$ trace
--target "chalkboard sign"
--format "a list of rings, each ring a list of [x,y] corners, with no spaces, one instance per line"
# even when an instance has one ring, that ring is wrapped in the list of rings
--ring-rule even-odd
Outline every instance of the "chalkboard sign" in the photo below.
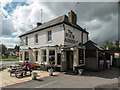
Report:
[[[79,49],[79,53],[78,51],[79,55],[79,64],[84,64],[84,54],[83,49]]]

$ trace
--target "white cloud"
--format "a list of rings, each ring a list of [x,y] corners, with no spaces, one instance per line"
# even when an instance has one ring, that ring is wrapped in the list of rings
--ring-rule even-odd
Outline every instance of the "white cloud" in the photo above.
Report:
[[[1,7],[5,7],[5,6],[13,1],[14,0],[0,0],[1,4]]]
[[[70,9],[72,9],[75,3],[74,4],[72,3],[49,3],[51,4],[45,3],[40,3],[39,0],[35,0],[35,2],[28,0],[27,2],[29,5],[20,6],[20,4],[15,8],[14,9],[10,15],[3,7],[2,9],[3,17],[6,16],[7,16],[7,18],[3,18],[3,22],[4,22],[3,28],[6,28],[3,34],[6,35],[13,35],[18,36],[30,30],[35,27],[37,22],[40,21],[41,21],[41,9],[43,9],[43,13],[42,22],[46,22],[59,16],[60,15],[66,14]],[[78,8],[78,21],[80,26],[83,26],[83,28],[87,28],[87,30],[90,34],[90,37],[93,41],[98,42],[102,41],[105,39],[114,38],[113,40],[115,40],[115,37],[117,31],[116,27],[118,27],[116,23],[114,22],[117,22],[116,18],[117,17],[113,15],[116,15],[116,8],[113,3],[113,7],[111,2],[111,4],[108,3],[106,6],[106,3],[97,4],[93,3],[92,4],[88,3],[81,3],[79,7]],[[7,43],[8,46],[11,46],[16,43],[14,42],[18,43],[19,39],[18,37],[13,38],[9,39],[9,41],[10,42],[6,41],[7,36],[4,43]],[[13,0],[1,0],[4,1],[1,6],[4,6],[8,4],[9,3],[5,1],[7,1],[11,2]],[[106,35],[109,33],[111,33],[111,35]],[[114,30],[116,31],[112,32],[114,28]],[[13,41],[12,44],[10,41]],[[105,9],[105,10],[102,9],[106,8]],[[96,7],[98,8],[93,8]],[[110,14],[113,13],[115,14]]]
[[[2,17],[3,15],[2,22],[2,32],[3,36],[6,35],[16,35],[17,37],[13,39],[14,38],[6,38],[2,37],[2,41],[0,43],[4,43],[9,47],[14,46],[15,43],[19,43],[19,39],[18,36],[25,32],[30,30],[35,27],[37,22],[40,21],[41,21],[41,8],[43,11],[43,16],[42,21],[45,22],[55,17],[54,13],[47,7],[42,3],[40,3],[34,2],[36,3],[32,3],[26,6],[25,5],[23,6],[19,6],[19,4],[16,8],[16,10],[15,8],[11,14],[9,14],[3,7],[2,10],[2,14],[3,12]],[[7,2],[3,2],[2,5],[3,6],[7,5],[8,4]],[[14,44],[12,43],[11,45],[11,43],[13,40]],[[6,18],[3,17],[8,17]]]
[[[9,48],[13,48],[15,45],[19,43],[19,38],[18,37],[12,38],[14,37],[0,37],[0,43],[4,44],[5,45]]]
[[[53,12],[46,7],[46,6],[41,3],[31,3],[30,5],[26,6],[19,6],[14,10],[12,14],[12,19],[14,24],[14,28],[18,31],[16,32],[21,31],[25,33],[27,31],[31,30],[35,24],[39,21],[41,21],[41,9],[43,9],[43,13],[44,15],[42,19],[44,23],[46,20],[50,20],[51,17],[56,16],[52,13]],[[18,33],[19,35],[22,33]],[[14,35],[16,33],[15,31]]]

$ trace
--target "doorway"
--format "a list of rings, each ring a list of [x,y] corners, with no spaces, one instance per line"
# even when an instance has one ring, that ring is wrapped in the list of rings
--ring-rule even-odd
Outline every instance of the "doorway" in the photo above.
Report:
[[[57,55],[57,64],[60,65],[61,65],[61,54],[59,52]]]
[[[68,72],[69,71],[72,71],[73,69],[73,52],[71,51],[67,51],[66,54],[67,67]]]

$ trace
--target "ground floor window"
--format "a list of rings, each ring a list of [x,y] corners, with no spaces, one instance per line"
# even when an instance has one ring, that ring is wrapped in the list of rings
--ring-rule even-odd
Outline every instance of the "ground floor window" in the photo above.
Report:
[[[46,50],[42,50],[42,54],[43,62],[46,62]]]
[[[83,49],[79,49],[78,54],[79,52],[78,56],[79,54],[79,64],[84,64],[84,50]]]
[[[49,60],[51,64],[55,64],[55,50],[49,50]]]
[[[38,51],[35,51],[36,57],[36,63],[38,60]]]
[[[28,61],[29,59],[29,52],[27,50],[25,53],[25,61]]]

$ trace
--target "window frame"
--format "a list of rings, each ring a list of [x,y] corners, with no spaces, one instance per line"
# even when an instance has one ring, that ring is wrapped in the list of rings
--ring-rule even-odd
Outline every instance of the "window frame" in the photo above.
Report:
[[[51,60],[50,59],[54,59],[55,60],[52,60],[53,62],[52,66],[53,65],[55,65],[56,61],[55,56],[56,58],[56,53],[55,49],[49,49],[49,59],[49,63]],[[54,56],[53,54],[50,54],[50,51],[53,51],[54,52]],[[51,58],[51,57],[52,57],[53,58]]]
[[[25,45],[28,45],[28,37],[25,37]]]
[[[50,31],[47,31],[47,41],[50,42],[52,41],[52,30],[48,30]]]
[[[38,44],[39,40],[38,42],[38,34],[35,34],[35,44]]]
[[[42,49],[42,56],[43,62],[47,62],[47,50],[46,49]],[[45,54],[44,52],[45,50]],[[45,57],[45,61],[44,59]]]

